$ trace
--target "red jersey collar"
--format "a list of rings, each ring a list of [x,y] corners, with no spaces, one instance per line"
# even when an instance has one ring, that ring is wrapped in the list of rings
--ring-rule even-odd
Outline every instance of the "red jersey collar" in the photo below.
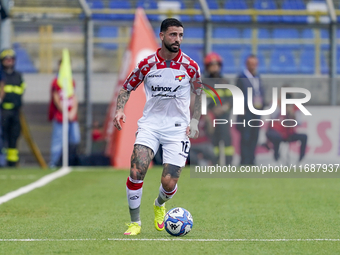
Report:
[[[180,48],[179,51],[175,58],[172,59],[172,61],[178,61],[180,57],[182,54],[182,52]],[[162,49],[160,48],[156,51],[157,57],[160,61],[164,61],[164,59],[159,55],[159,51]]]

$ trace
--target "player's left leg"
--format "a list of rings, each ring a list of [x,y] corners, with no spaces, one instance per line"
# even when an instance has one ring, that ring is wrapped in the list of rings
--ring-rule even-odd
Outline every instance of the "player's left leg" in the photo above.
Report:
[[[173,197],[177,191],[177,184],[182,168],[178,166],[170,164],[165,163],[164,166],[162,175],[161,180],[161,184],[159,190],[159,194],[155,201],[154,207],[155,217],[155,228],[160,231],[164,230],[165,203]]]
[[[185,129],[174,132],[170,132],[162,137],[161,142],[163,150],[163,171],[161,179],[161,183],[158,196],[155,201],[154,207],[155,217],[154,223],[156,229],[160,231],[164,229],[165,202],[171,199],[175,194],[177,190],[177,184],[182,168],[185,164],[189,153],[190,146],[190,142],[188,138],[185,134]],[[181,134],[179,137],[178,133]]]

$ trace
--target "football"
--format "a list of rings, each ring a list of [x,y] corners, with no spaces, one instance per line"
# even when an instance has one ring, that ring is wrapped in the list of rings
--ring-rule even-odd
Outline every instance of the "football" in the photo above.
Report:
[[[167,232],[171,235],[176,236],[183,236],[189,233],[191,230],[193,226],[193,220],[192,216],[189,211],[183,208],[179,207],[171,209],[167,212],[164,218],[165,228]]]

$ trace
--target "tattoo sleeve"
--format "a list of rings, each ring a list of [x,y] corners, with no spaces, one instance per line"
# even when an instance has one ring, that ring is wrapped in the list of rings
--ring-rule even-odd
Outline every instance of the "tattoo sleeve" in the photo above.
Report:
[[[163,173],[162,172],[162,177],[167,177],[165,176],[170,175],[171,178],[179,178],[180,174],[182,170],[182,168],[181,167],[170,164],[164,164]]]
[[[120,110],[125,108],[124,107],[130,96],[130,94],[131,92],[126,90],[123,88],[122,88],[119,93],[117,100],[117,105],[116,110]]]
[[[130,177],[137,180],[143,180],[145,176],[150,163],[154,156],[153,150],[143,145],[136,144],[134,147],[133,153],[131,157],[131,164]]]
[[[201,116],[201,110],[202,98],[202,94],[198,95],[195,96],[194,110],[193,114],[193,118],[199,120]]]

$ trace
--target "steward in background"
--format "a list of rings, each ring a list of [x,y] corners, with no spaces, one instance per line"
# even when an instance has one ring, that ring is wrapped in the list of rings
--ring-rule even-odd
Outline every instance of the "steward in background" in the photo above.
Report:
[[[17,141],[20,135],[20,131],[21,129],[19,115],[20,117],[20,111],[22,104],[22,96],[25,90],[26,86],[24,82],[21,74],[15,70],[15,65],[16,57],[15,53],[13,49],[4,49],[0,54],[0,59],[2,67],[2,77],[4,84],[4,96],[1,105],[2,115],[1,113],[2,122],[2,126],[4,146],[6,148],[7,158],[7,165],[10,167],[15,167],[19,160],[19,153],[17,147]]]

